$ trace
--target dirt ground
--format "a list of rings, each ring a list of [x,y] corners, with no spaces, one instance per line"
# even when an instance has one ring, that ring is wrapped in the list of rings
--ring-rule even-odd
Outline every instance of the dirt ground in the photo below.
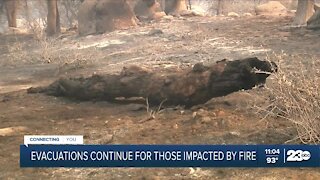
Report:
[[[201,17],[177,18],[150,23],[143,23],[138,27],[106,34],[84,37],[78,37],[74,31],[66,32],[56,39],[43,40],[31,34],[15,35],[0,35],[0,128],[12,128],[12,132],[0,133],[0,179],[94,179],[261,179],[319,179],[320,170],[311,168],[270,169],[226,168],[104,168],[91,169],[73,168],[54,168],[20,169],[19,164],[19,145],[23,143],[23,135],[29,134],[84,135],[85,144],[280,144],[290,142],[296,133],[293,127],[284,120],[270,118],[264,119],[257,115],[253,105],[267,102],[258,95],[264,92],[263,88],[246,91],[237,92],[227,96],[213,99],[203,105],[187,109],[180,107],[166,107],[160,112],[156,114],[154,119],[150,119],[144,104],[125,103],[117,104],[101,101],[92,101],[82,102],[69,99],[52,97],[41,94],[29,94],[24,90],[32,86],[46,85],[60,77],[71,76],[89,76],[93,74],[117,73],[125,66],[133,64],[157,70],[186,69],[198,62],[209,64],[222,59],[237,59],[254,56],[265,59],[275,54],[286,54],[288,66],[295,64],[296,57],[302,57],[306,60],[320,57],[320,32],[310,31],[303,28],[288,28],[293,17],[286,16],[282,17],[243,17],[239,18],[219,17]],[[273,83],[270,77],[267,83]]]

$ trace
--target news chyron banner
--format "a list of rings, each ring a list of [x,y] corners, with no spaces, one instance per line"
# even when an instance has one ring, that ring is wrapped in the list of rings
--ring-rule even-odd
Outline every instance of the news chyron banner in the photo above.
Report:
[[[20,145],[20,166],[23,167],[320,167],[320,146],[316,145],[87,145],[83,144],[83,136],[25,136],[23,145]]]

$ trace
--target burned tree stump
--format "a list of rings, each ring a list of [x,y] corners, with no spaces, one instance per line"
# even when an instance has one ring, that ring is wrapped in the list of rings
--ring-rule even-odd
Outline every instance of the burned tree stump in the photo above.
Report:
[[[153,72],[136,66],[124,67],[122,71],[119,75],[96,75],[86,78],[63,78],[56,81],[47,87],[29,88],[28,93],[44,93],[48,95],[70,97],[82,100],[88,100],[95,99],[111,101],[118,97],[123,97],[127,98],[134,97],[142,97],[147,98],[150,104],[159,105],[164,99],[166,104],[177,105],[185,105],[188,107],[198,104],[204,103],[214,97],[223,96],[242,89],[249,89],[257,85],[265,83],[266,79],[274,69],[275,65],[266,61],[262,61],[257,58],[249,58],[245,59],[232,61],[222,60],[211,66],[205,66],[202,64],[196,64],[192,69],[181,72],[171,73],[163,73]],[[255,73],[256,69],[267,73]]]
[[[160,3],[156,0],[137,0],[137,2],[134,6],[134,12],[137,17],[140,21],[147,20],[156,20],[160,19],[167,14],[161,9],[161,7]]]
[[[166,14],[177,15],[179,15],[182,11],[186,11],[187,9],[187,5],[185,0],[165,0],[165,9],[164,9]]]
[[[136,19],[135,15],[133,11],[126,0],[84,0],[84,1],[79,8],[78,17],[78,25],[79,35],[99,34],[116,30],[121,29],[127,29],[137,25]]]

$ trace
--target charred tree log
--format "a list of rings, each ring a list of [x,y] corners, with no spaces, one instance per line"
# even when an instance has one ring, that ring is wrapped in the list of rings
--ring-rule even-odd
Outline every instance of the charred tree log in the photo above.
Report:
[[[232,61],[222,60],[213,65],[208,67],[201,64],[197,64],[190,70],[170,74],[153,72],[136,66],[125,67],[119,75],[97,75],[87,78],[66,78],[58,80],[47,87],[31,88],[27,91],[30,93],[44,93],[55,96],[63,96],[75,98],[81,100],[88,100],[95,99],[112,101],[118,97],[123,97],[127,98],[134,97],[147,97],[150,104],[159,104],[166,99],[166,104],[179,105],[185,105],[188,107],[198,104],[204,103],[214,97],[223,96],[242,89],[250,89],[257,85],[265,83],[266,79],[274,69],[275,66],[266,61],[262,61],[257,58],[248,58],[246,59]],[[256,73],[255,70],[260,70],[268,73]]]

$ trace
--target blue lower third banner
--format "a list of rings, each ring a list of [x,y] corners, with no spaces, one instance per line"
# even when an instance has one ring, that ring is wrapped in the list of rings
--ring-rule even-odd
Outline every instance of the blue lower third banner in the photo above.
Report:
[[[28,145],[20,145],[20,166],[23,167],[319,167],[320,163],[320,146],[314,145]]]

